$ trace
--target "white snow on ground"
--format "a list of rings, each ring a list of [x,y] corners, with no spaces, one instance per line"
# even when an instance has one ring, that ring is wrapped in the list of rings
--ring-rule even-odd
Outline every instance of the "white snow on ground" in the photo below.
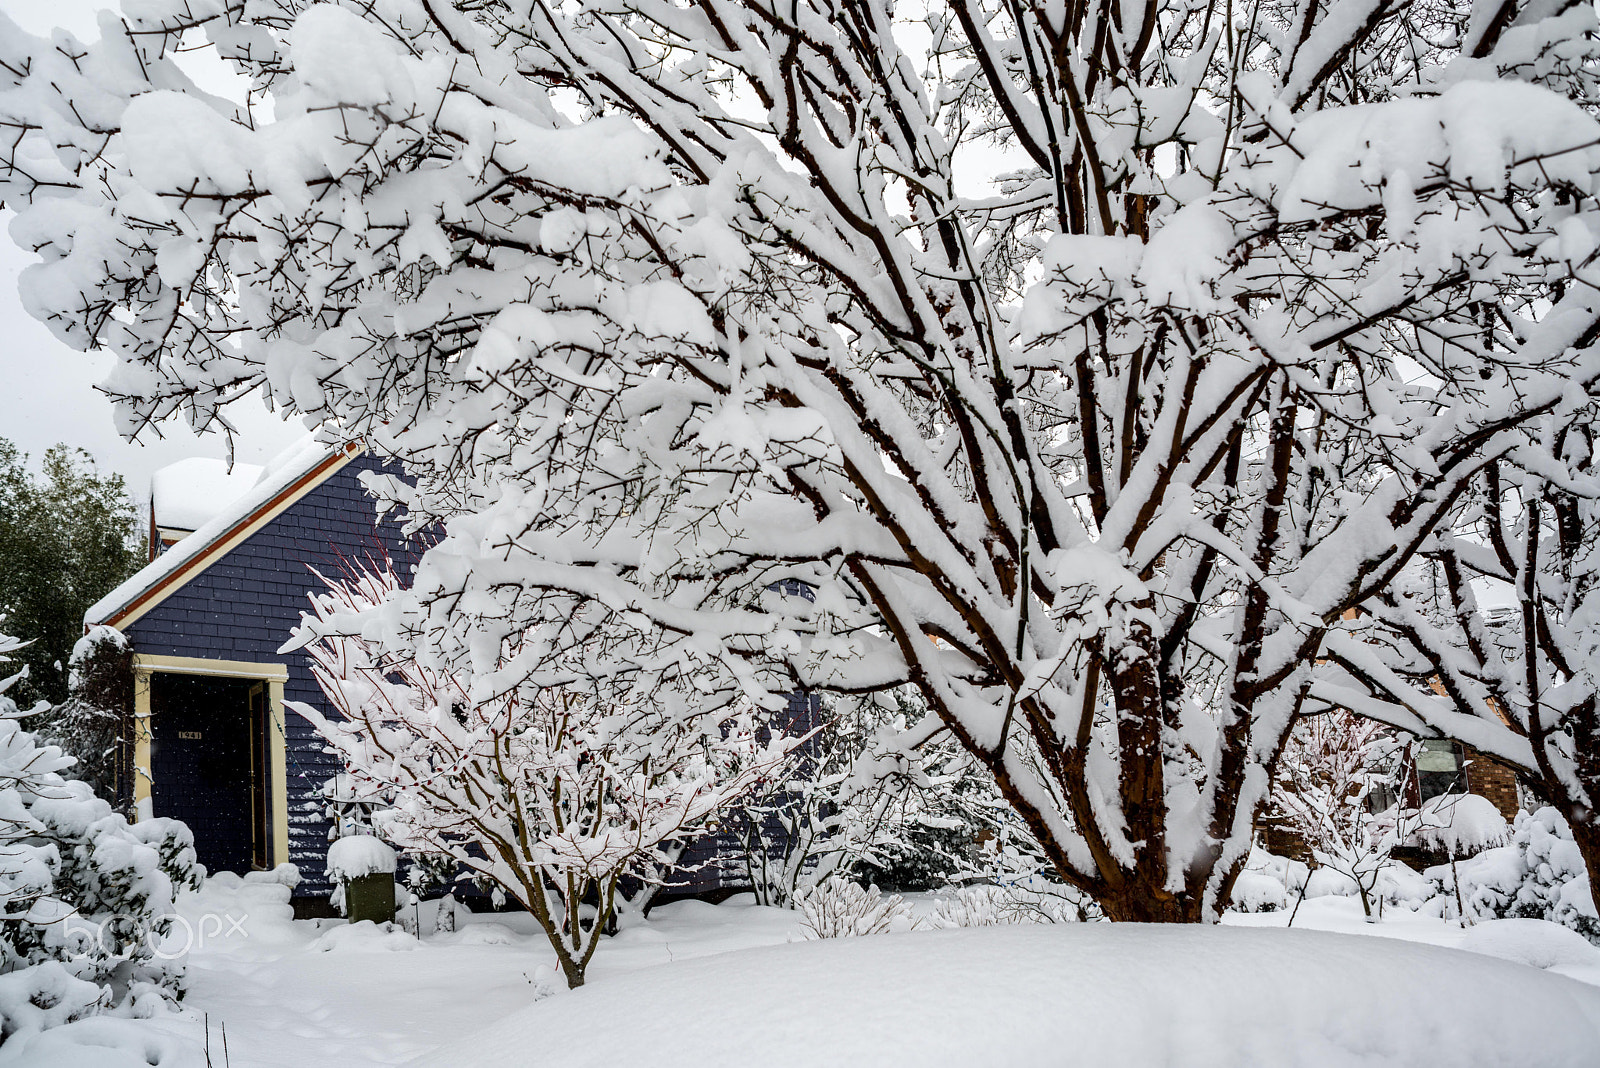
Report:
[[[204,1068],[207,1024],[214,1068],[369,1068],[418,1061],[419,1068],[558,1068],[569,1065],[998,1065],[1261,1066],[1454,1068],[1595,1065],[1600,1042],[1600,951],[1544,921],[1497,921],[1470,928],[1391,909],[1380,924],[1364,924],[1357,901],[1329,897],[1304,901],[1292,931],[1240,929],[1283,927],[1288,913],[1230,916],[1227,928],[1161,929],[1093,924],[933,931],[805,943],[796,912],[753,906],[746,897],[717,907],[693,901],[670,904],[601,945],[585,989],[533,1000],[554,959],[527,915],[460,914],[461,930],[418,939],[399,930],[288,917],[288,886],[264,875],[215,878],[180,903],[182,921],[168,943],[191,945],[186,1018],[84,1021],[0,1049],[2,1068]],[[425,905],[412,914],[426,933],[433,927]],[[935,902],[919,895],[912,904],[926,916]]]
[[[1136,1065],[1232,1068],[1486,1066],[1592,1066],[1600,1047],[1600,989],[1491,958],[1401,942],[1300,931],[1095,924],[1066,924],[919,932],[770,947],[644,971],[548,999],[418,1062],[416,1068],[524,1068],[536,1064],[583,1068],[645,1063],[661,1067],[754,1064],[775,1068],[851,1064],[926,1066]]]

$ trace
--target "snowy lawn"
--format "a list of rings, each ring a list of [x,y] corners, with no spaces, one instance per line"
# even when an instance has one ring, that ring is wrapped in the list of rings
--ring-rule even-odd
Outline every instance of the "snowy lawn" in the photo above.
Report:
[[[1573,1066],[1593,1065],[1600,1054],[1600,989],[1491,958],[1402,942],[1301,931],[1097,924],[1061,924],[918,932],[769,947],[642,971],[546,1000],[421,1061],[417,1068],[654,1065],[826,1066],[848,1064],[938,1066],[1126,1065],[1287,1068],[1337,1066]]]
[[[460,931],[417,940],[402,932],[286,917],[285,886],[214,881],[180,906],[196,932],[208,915],[244,917],[240,929],[225,925],[190,954],[190,1019],[86,1020],[0,1049],[0,1065],[38,1068],[204,1068],[205,1018],[216,1068],[363,1068],[417,1061],[428,1068],[649,1064],[876,1065],[1292,1066],[1576,1066],[1600,1063],[1600,989],[1574,979],[1600,983],[1600,950],[1543,921],[1500,921],[1468,929],[1401,911],[1366,925],[1353,899],[1307,900],[1287,933],[1283,913],[1231,917],[1224,928],[1143,928],[1094,924],[930,931],[803,943],[798,914],[739,902],[667,904],[602,946],[585,989],[534,1000],[554,958],[526,916],[463,916]]]

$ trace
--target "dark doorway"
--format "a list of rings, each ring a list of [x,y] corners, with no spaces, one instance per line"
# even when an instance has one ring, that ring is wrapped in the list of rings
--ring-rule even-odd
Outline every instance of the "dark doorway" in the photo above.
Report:
[[[160,673],[152,675],[151,710],[152,814],[182,820],[193,831],[198,859],[211,871],[246,872],[266,865],[269,836],[267,822],[264,688],[261,683],[231,678]]]

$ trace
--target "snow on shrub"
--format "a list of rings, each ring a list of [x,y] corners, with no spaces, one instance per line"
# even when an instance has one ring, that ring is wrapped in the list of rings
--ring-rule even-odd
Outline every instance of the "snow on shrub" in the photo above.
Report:
[[[1273,854],[1258,847],[1252,850],[1245,868],[1236,881],[1232,896],[1232,907],[1239,912],[1268,912],[1293,908],[1299,899],[1331,896],[1358,896],[1361,890],[1350,876],[1330,868],[1310,868],[1302,862]],[[1370,897],[1389,906],[1417,910],[1440,893],[1439,887],[1432,881],[1402,864],[1391,863],[1378,870],[1368,892]]]
[[[1490,848],[1503,845],[1509,837],[1510,828],[1491,800],[1477,794],[1442,794],[1424,803],[1418,811],[1416,827],[1409,839],[1424,848],[1455,857],[1468,857]]]
[[[204,880],[197,891],[183,894],[177,903],[178,921],[162,949],[175,954],[204,939],[239,939],[262,949],[271,949],[304,941],[305,930],[295,922],[291,897],[301,875],[295,865],[284,863],[269,871],[253,871],[241,875],[230,872],[220,872]]]
[[[796,901],[803,915],[802,928],[808,940],[861,936],[910,929],[914,924],[911,906],[898,894],[884,895],[877,886],[865,887],[843,878],[834,878],[802,890]]]
[[[188,828],[174,820],[154,819],[131,825],[85,783],[62,775],[75,761],[54,745],[42,745],[18,724],[18,707],[3,694],[16,678],[0,682],[0,918],[0,980],[0,1038],[11,1039],[111,1009],[141,1015],[156,1011],[162,1001],[179,993],[182,965],[157,951],[172,922],[174,896],[179,888],[197,886],[201,875]],[[13,640],[0,638],[0,653],[17,646]]]
[[[420,941],[394,923],[375,923],[369,919],[349,924],[332,927],[317,938],[310,948],[320,953],[339,952],[369,953],[386,952],[406,952],[420,948]]]
[[[392,798],[392,807],[372,814],[383,836],[409,853],[448,858],[500,899],[514,899],[534,916],[551,944],[569,988],[582,985],[586,968],[629,882],[653,885],[678,855],[674,844],[766,778],[781,776],[796,739],[757,729],[753,708],[737,689],[717,692],[714,679],[659,632],[630,633],[611,609],[600,603],[551,604],[545,625],[485,638],[432,625],[428,599],[407,588],[386,557],[350,569],[316,596],[287,649],[305,647],[320,686],[340,715],[330,717],[311,705],[293,704],[337,754],[363,790]],[[597,659],[630,650],[627,668],[595,673]]]
[[[1571,929],[1543,920],[1528,918],[1510,918],[1483,922],[1469,929],[1460,944],[1460,948],[1543,969],[1562,966],[1600,967],[1600,951]]]
[[[1287,907],[1290,900],[1289,892],[1283,881],[1266,872],[1251,870],[1247,868],[1236,879],[1232,892],[1232,904],[1238,911],[1251,913],[1279,911]]]
[[[1557,810],[1547,806],[1533,813],[1518,813],[1508,844],[1489,849],[1456,864],[1466,916],[1476,919],[1518,917],[1550,920],[1577,931],[1593,942],[1600,943],[1600,920],[1596,914],[1584,861],[1567,823]],[[1426,872],[1441,894],[1453,894],[1455,886],[1449,865],[1441,865]]]
[[[58,746],[77,757],[72,776],[89,784],[99,796],[116,806],[127,801],[118,793],[118,778],[131,768],[131,731],[127,730],[126,714],[133,706],[133,651],[126,638],[112,626],[94,626],[74,644],[69,663],[68,698],[33,722],[40,741]]]
[[[1083,921],[1091,905],[1087,900],[1064,886],[1043,890],[1017,885],[1002,886],[976,885],[961,888],[936,900],[932,913],[920,922],[928,928],[966,928],[1038,923],[1059,923]]]

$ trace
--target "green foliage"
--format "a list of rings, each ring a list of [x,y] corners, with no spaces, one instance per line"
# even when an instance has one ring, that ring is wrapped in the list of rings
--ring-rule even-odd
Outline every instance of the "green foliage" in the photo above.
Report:
[[[121,633],[108,626],[95,626],[76,643],[69,666],[69,698],[38,717],[42,739],[77,757],[72,776],[88,784],[97,795],[127,816],[131,811],[133,677],[133,651]]]
[[[0,613],[9,632],[32,643],[13,654],[13,660],[27,667],[28,675],[17,682],[12,695],[23,709],[42,700],[58,706],[68,698],[68,665],[75,644],[83,633],[83,615],[88,608],[141,566],[144,555],[137,514],[120,474],[101,474],[86,451],[58,444],[45,453],[38,474],[28,471],[27,457],[10,442],[0,438]]]

